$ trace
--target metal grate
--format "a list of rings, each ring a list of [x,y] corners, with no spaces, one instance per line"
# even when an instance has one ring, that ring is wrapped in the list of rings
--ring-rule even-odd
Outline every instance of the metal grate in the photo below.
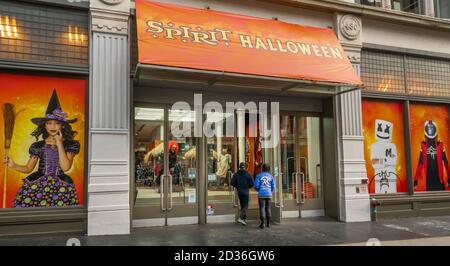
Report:
[[[405,93],[404,71],[403,62],[403,56],[399,55],[386,53],[382,52],[363,50],[361,54],[361,77],[364,83],[366,90],[389,93]]]
[[[408,93],[412,95],[433,96],[437,96],[450,97],[450,61],[435,59],[415,57],[406,57],[406,73],[407,79]]]
[[[421,96],[440,97],[450,97],[450,61],[442,59],[396,54],[386,52],[367,50],[363,50],[361,60],[361,76],[365,86],[365,90],[387,93],[397,93]]]
[[[0,0],[0,58],[5,59],[35,61],[60,64],[83,65],[88,65],[88,15],[86,11],[73,10],[65,8],[53,7],[15,1]]]

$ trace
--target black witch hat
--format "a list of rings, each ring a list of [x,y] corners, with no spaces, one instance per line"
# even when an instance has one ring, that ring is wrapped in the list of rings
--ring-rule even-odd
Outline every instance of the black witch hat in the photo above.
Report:
[[[39,125],[49,120],[55,120],[66,123],[73,123],[77,121],[77,119],[70,119],[72,120],[67,119],[68,114],[63,112],[55,89],[54,89],[50,100],[46,111],[45,117],[36,118],[32,118],[31,120],[34,124]]]

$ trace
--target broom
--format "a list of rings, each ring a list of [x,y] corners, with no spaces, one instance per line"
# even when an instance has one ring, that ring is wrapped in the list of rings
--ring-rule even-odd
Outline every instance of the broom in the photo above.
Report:
[[[5,147],[5,156],[9,156],[9,150],[11,145],[11,141],[13,133],[16,115],[14,105],[10,103],[6,103],[2,105],[3,116],[4,118],[4,128],[5,144],[4,149]],[[5,162],[5,166],[3,190],[3,208],[6,208],[6,191],[8,164],[9,163]]]

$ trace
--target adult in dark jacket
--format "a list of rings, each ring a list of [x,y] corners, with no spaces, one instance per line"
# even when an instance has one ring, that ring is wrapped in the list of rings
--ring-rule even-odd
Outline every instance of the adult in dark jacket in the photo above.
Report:
[[[243,225],[247,225],[246,218],[246,212],[248,208],[249,196],[249,189],[253,187],[253,180],[249,172],[245,170],[245,163],[241,162],[239,166],[239,170],[234,174],[231,180],[231,185],[237,189],[241,208],[240,211],[240,216],[237,221]]]

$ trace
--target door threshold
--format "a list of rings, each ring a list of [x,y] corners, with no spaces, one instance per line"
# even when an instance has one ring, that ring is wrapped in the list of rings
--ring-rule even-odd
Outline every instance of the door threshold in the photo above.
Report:
[[[300,217],[298,209],[297,211],[282,211],[282,218],[298,218]]]
[[[207,216],[207,223],[228,223],[232,222],[232,223],[236,221],[235,214],[231,214],[229,215],[215,215]]]
[[[315,210],[300,210],[300,217],[303,218],[317,217],[321,217],[325,216],[325,214],[324,209],[317,209]]]
[[[165,226],[165,218],[155,218],[151,219],[136,219],[132,221],[132,227],[135,228],[150,227]],[[168,218],[168,226],[177,225],[181,225],[198,224],[199,221],[197,216],[192,216],[190,217],[186,217]]]
[[[300,210],[300,212],[298,211],[283,211],[282,214],[282,218],[304,218],[317,217],[321,217],[325,216],[325,214],[324,209],[317,209],[315,210]]]

